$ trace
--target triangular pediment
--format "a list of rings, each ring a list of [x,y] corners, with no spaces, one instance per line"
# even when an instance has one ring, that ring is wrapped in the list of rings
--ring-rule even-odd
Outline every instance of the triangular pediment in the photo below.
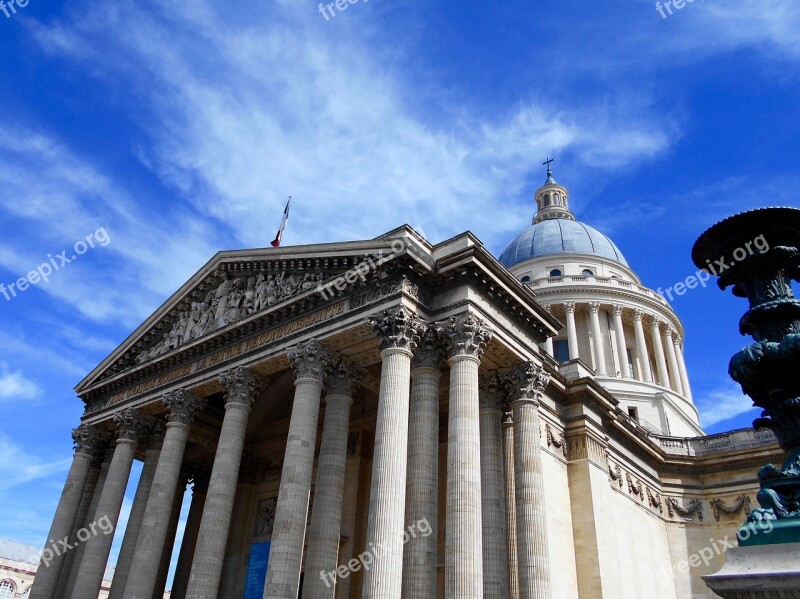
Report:
[[[430,245],[408,226],[403,226],[373,240],[264,249],[219,252],[75,388],[79,394],[108,380],[152,365],[256,319],[261,315],[310,297],[324,300],[342,291],[336,286],[350,273],[353,284],[380,279],[400,256],[405,255],[424,268],[433,264],[429,256]],[[409,246],[417,249],[409,253]]]

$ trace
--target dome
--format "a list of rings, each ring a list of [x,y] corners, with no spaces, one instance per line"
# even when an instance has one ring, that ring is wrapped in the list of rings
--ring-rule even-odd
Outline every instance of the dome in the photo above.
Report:
[[[613,260],[629,268],[628,263],[618,248],[607,236],[590,226],[577,221],[563,218],[556,218],[541,221],[532,225],[513,240],[501,254],[499,261],[507,268],[534,258],[555,254],[583,254],[597,256]]]

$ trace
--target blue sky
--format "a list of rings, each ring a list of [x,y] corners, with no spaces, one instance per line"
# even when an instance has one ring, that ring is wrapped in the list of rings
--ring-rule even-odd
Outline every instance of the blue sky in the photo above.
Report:
[[[556,179],[570,188],[572,207],[579,218],[610,234],[648,287],[667,287],[695,272],[689,256],[692,243],[709,225],[732,213],[767,205],[797,206],[800,154],[800,7],[795,0],[707,0],[690,4],[664,19],[648,0],[477,3],[362,0],[326,20],[313,2],[164,2],[31,2],[7,17],[0,11],[0,164],[0,282],[6,285],[101,229],[109,238],[8,302],[0,295],[0,472],[1,536],[39,545],[46,535],[71,457],[70,431],[83,411],[72,387],[219,249],[263,247],[273,238],[287,195],[295,197],[284,244],[372,238],[405,222],[421,228],[434,243],[469,228],[496,254],[531,221],[534,191],[543,181],[542,159],[554,155]],[[755,414],[727,375],[728,358],[747,342],[736,330],[746,303],[709,286],[676,299],[673,305],[686,325],[688,369],[706,429],[712,432],[747,426]]]

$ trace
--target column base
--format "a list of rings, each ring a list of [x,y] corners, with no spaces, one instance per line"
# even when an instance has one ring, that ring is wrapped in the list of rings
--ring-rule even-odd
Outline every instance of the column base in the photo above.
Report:
[[[726,554],[725,565],[718,573],[701,577],[717,595],[726,599],[800,599],[800,543],[791,543],[731,548]]]

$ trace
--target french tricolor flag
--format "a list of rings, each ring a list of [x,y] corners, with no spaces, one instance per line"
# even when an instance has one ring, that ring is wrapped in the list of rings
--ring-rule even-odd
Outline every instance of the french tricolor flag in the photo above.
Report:
[[[282,237],[289,215],[291,196],[290,196],[285,208],[279,229],[274,240],[270,243],[272,247],[279,247],[281,243]]]

